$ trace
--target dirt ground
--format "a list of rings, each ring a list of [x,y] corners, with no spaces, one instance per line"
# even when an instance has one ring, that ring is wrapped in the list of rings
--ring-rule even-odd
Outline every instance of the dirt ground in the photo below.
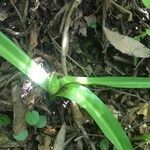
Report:
[[[111,30],[132,38],[142,34],[146,29],[150,28],[150,20],[149,22],[150,9],[145,8],[141,1],[131,0],[118,1],[104,0],[78,0],[78,4],[71,0],[0,0],[0,30],[4,33],[25,51],[37,63],[42,65],[47,72],[55,71],[60,76],[67,74],[77,76],[132,76],[150,77],[150,59],[145,57],[136,57],[136,54],[131,56],[128,52],[123,52],[117,49],[109,40],[106,35],[103,26]],[[108,150],[114,148],[107,140],[94,121],[83,109],[67,100],[59,98],[55,99],[33,82],[23,74],[19,72],[16,68],[4,59],[0,57],[0,114],[7,115],[10,119],[10,124],[6,126],[0,126],[0,150],[31,150],[60,150],[64,148],[66,150],[95,150],[100,149],[101,141],[105,140],[109,146]],[[150,133],[150,89],[116,89],[108,87],[88,87],[109,107],[119,121],[130,138],[141,135]],[[46,126],[42,129],[38,129],[28,126],[29,136],[24,142],[17,142],[12,136],[14,131],[18,130],[20,121],[24,122],[18,114],[21,114],[28,110],[35,110],[46,116],[48,121]],[[132,141],[133,147],[137,150],[150,150],[149,144],[144,141]],[[68,26],[67,38],[68,42],[66,45],[66,59],[62,58],[62,53],[63,36],[65,36],[65,30]],[[148,48],[150,48],[150,33],[140,39],[140,42]],[[13,101],[19,92],[21,96],[16,104]],[[13,85],[16,80],[20,83],[16,90]]]

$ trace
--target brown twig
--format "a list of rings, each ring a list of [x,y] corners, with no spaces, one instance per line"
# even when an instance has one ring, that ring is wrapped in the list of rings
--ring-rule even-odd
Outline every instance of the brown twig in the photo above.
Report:
[[[112,1],[112,3],[120,12],[129,14],[128,21],[132,21],[132,16],[133,16],[131,12],[118,4],[116,2]]]
[[[83,66],[82,66],[73,59],[68,55],[65,56],[68,58],[77,66],[83,71],[86,76],[89,76],[87,72],[85,70]],[[61,53],[62,51],[61,47],[51,35],[49,32],[49,35],[53,43],[57,50],[57,51]]]
[[[13,6],[21,22],[24,29],[25,31],[25,25],[23,19],[23,18],[20,13],[19,11],[12,0],[10,0],[11,5]]]
[[[83,0],[74,0],[70,2],[70,4],[66,10],[64,16],[62,20],[62,26],[61,24],[62,32],[62,48],[61,59],[63,71],[66,76],[67,74],[67,68],[66,61],[66,57],[68,53],[69,47],[69,29],[71,25],[72,21],[71,16],[73,13],[73,12],[78,6],[82,1]]]

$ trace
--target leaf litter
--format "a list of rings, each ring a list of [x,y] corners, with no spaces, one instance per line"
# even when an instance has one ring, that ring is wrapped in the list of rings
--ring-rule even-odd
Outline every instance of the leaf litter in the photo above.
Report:
[[[145,37],[149,39],[149,34],[143,34],[147,36],[142,36],[143,44],[135,40],[134,36],[139,35],[149,28],[149,24],[147,18],[144,14],[140,14],[138,10],[130,9],[133,13],[132,17],[133,21],[129,23],[124,20],[128,15],[129,11],[123,12],[126,9],[116,9],[114,3],[112,5],[110,0],[104,2],[109,2],[109,6],[106,6],[108,10],[107,13],[102,12],[103,4],[90,0],[89,1],[83,0],[81,4],[72,11],[71,20],[71,25],[69,29],[70,40],[69,38],[70,45],[67,59],[69,74],[88,76],[118,76],[122,75],[135,76],[149,76],[150,72],[149,60],[150,52],[149,48],[143,45],[147,45],[145,41]],[[0,139],[3,139],[0,145],[0,149],[5,148],[13,148],[18,147],[24,149],[23,144],[17,143],[9,133],[14,130],[18,132],[27,127],[23,120],[24,107],[30,110],[39,110],[41,114],[48,116],[48,124],[42,129],[29,128],[29,135],[28,140],[23,142],[27,149],[35,149],[44,150],[48,149],[60,148],[72,149],[77,147],[81,149],[95,148],[98,149],[104,138],[102,134],[98,129],[91,117],[79,107],[75,108],[67,101],[57,101],[53,102],[48,100],[53,98],[49,97],[46,92],[40,89],[40,92],[37,92],[37,86],[22,75],[16,78],[20,84],[21,99],[14,105],[11,100],[12,90],[10,85],[14,80],[8,81],[15,73],[16,69],[10,65],[7,68],[7,62],[0,58],[0,113],[10,116],[10,124],[5,127],[0,127],[6,133],[0,132]],[[33,59],[42,58],[41,64],[48,71],[55,71],[62,75],[62,66],[60,62],[61,34],[59,33],[61,21],[63,20],[65,9],[70,5],[71,1],[64,2],[52,1],[37,1],[33,0],[32,2],[15,0],[13,5],[8,1],[4,0],[0,2],[0,30],[2,30],[30,55]],[[114,91],[111,89],[103,87],[99,88],[94,87],[92,90],[103,99],[120,121],[125,128],[128,134],[132,137],[138,135],[150,133],[149,123],[149,90],[130,90],[126,91],[121,89]],[[129,1],[116,2],[125,8],[134,8]],[[138,57],[136,63],[140,62],[140,58],[146,58],[134,71],[133,62],[134,57]],[[134,146],[142,150],[149,149],[148,145],[140,146],[141,143],[135,142]],[[102,38],[102,28],[103,17],[105,22],[104,32],[107,38]],[[137,2],[138,7],[149,13],[146,9],[144,10],[141,4]],[[126,35],[121,35],[118,31],[109,30],[115,28]],[[117,56],[121,61],[116,61],[113,56]],[[111,44],[105,45],[107,39]],[[31,85],[25,88],[26,83]],[[104,39],[103,43],[100,39]],[[5,87],[5,92],[2,91]],[[11,116],[14,112],[14,117]],[[105,51],[102,49],[106,47]],[[112,148],[111,144],[108,146]],[[22,101],[21,107],[20,100]],[[11,137],[12,141],[9,139]]]

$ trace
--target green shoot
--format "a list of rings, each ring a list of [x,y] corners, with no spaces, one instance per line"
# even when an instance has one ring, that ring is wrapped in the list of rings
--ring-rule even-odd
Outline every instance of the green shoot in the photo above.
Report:
[[[76,84],[67,84],[64,88],[63,90],[58,93],[58,96],[64,97],[71,100],[76,103],[83,107],[92,117],[103,132],[108,139],[113,143],[118,150],[132,150],[132,147],[130,142],[124,131],[119,123],[107,107],[97,96],[88,89],[86,87]]]
[[[38,128],[42,128],[46,125],[47,121],[46,117],[42,115],[38,115],[40,114],[36,111],[28,111],[26,114],[25,120],[26,120],[29,125],[34,126]]]
[[[10,124],[10,118],[6,115],[0,115],[0,126],[6,126]]]
[[[39,128],[43,128],[46,124],[47,122],[47,118],[43,115],[42,114],[39,118],[39,122],[38,120],[37,124],[35,124],[35,127]]]
[[[28,131],[26,130],[24,130],[20,132],[16,135],[13,135],[14,139],[16,139],[18,141],[24,141],[28,136]]]
[[[25,120],[26,120],[29,125],[34,125],[38,123],[40,117],[38,112],[36,111],[28,111],[26,114]]]
[[[146,35],[150,36],[150,29],[145,29],[145,32],[143,32],[139,35],[135,36],[134,39],[138,41],[142,41],[140,40],[142,39],[146,36],[148,36]]]

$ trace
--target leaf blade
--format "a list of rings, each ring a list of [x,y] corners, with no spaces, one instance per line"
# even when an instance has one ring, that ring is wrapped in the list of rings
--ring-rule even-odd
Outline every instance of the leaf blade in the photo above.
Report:
[[[150,1],[148,0],[142,0],[143,3],[146,8],[150,8]]]
[[[105,135],[115,146],[118,150],[124,150],[129,149],[127,150],[132,150],[132,146],[129,140],[118,121],[116,119],[110,111],[100,99],[88,89],[80,85],[74,84],[68,84],[58,95],[66,98],[69,99],[78,104],[86,110],[93,118],[101,129]]]
[[[62,88],[65,84],[74,83],[85,85],[95,85],[106,86],[118,88],[137,88],[135,89],[142,88],[150,88],[150,78],[144,77],[111,77],[113,76],[109,77],[80,77],[68,76],[64,76],[64,77],[60,79],[60,85]]]

